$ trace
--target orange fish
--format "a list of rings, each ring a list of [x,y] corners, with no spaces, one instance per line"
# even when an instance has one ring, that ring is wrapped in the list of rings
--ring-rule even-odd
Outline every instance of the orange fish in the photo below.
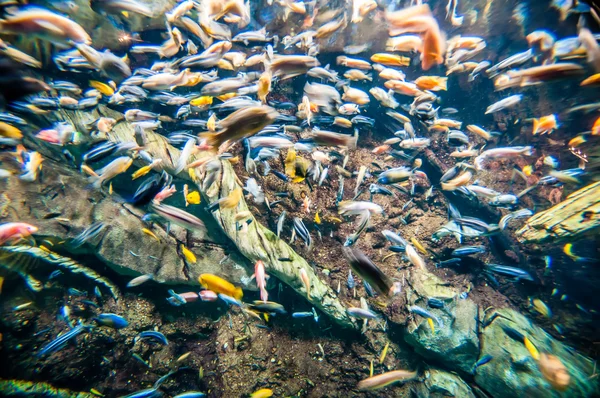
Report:
[[[390,89],[399,94],[417,97],[424,93],[413,83],[396,80],[389,80],[384,83],[384,86],[389,89]]]
[[[0,225],[0,245],[1,245],[13,238],[21,238],[29,236],[34,233],[38,232],[38,228],[32,225],[26,223],[18,222],[8,222]]]
[[[422,90],[440,91],[441,90],[447,91],[447,83],[448,77],[430,76],[421,76],[415,80],[415,83],[418,88]]]
[[[533,135],[550,133],[554,130],[558,128],[558,123],[555,115],[551,114],[553,115],[544,116],[538,119],[536,118],[533,119]]]
[[[591,129],[592,135],[600,135],[600,116],[594,123],[593,127],[592,125],[592,131]]]
[[[408,57],[393,54],[385,53],[377,53],[372,55],[370,59],[374,62],[382,64],[388,66],[406,66],[410,65],[410,58]]]

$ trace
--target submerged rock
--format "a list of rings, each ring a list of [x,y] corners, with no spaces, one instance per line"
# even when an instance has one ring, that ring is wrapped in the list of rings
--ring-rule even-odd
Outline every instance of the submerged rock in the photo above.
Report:
[[[474,398],[475,396],[468,385],[457,375],[437,369],[429,369],[424,372],[424,379],[422,383],[416,384],[415,391],[418,397],[426,398],[458,397],[456,398]]]
[[[485,365],[479,367],[476,372],[475,382],[496,398],[523,396],[530,397],[589,397],[598,393],[598,386],[595,380],[590,378],[595,368],[593,361],[553,338],[541,328],[533,325],[529,319],[514,310],[508,309],[497,310],[499,316],[488,326],[483,331],[481,356],[489,355],[494,358]],[[528,351],[523,343],[513,339],[506,334],[501,326],[509,326],[526,336],[535,346],[539,352],[551,354],[559,359],[567,369],[570,376],[570,383],[566,390],[561,392],[553,388],[549,381],[545,379],[540,370],[537,363]]]
[[[405,333],[405,341],[414,347],[417,352],[425,357],[442,363],[450,369],[470,373],[479,353],[479,340],[476,332],[478,310],[476,305],[470,300],[463,300],[458,298],[458,293],[447,287],[443,286],[443,281],[423,270],[413,273],[412,285],[417,298],[412,300],[412,303],[426,309],[439,318],[442,323],[441,327],[434,321],[435,332],[431,329],[426,319],[418,315],[413,315],[415,322],[410,322]],[[440,309],[427,308],[427,298],[436,298],[444,301],[444,308]]]
[[[150,228],[141,219],[145,212],[115,200],[116,197],[106,196],[97,191],[87,189],[88,181],[84,176],[61,164],[45,158],[42,180],[35,183],[24,182],[14,175],[0,181],[0,187],[8,199],[10,210],[2,221],[20,221],[35,225],[40,229],[36,237],[50,241],[52,245],[44,243],[50,250],[81,255],[94,255],[111,268],[121,274],[131,276],[154,273],[156,281],[172,284],[197,284],[197,277],[202,273],[217,273],[232,281],[239,281],[250,276],[243,265],[245,260],[230,249],[228,243],[216,233],[209,234],[191,233],[187,245],[195,253],[198,260],[195,265],[187,264],[177,250],[179,243],[174,236],[185,236],[185,232],[175,227],[169,236],[165,230],[156,226],[152,227],[152,232],[159,238],[160,242],[144,233],[142,228]],[[70,246],[70,241],[96,221],[104,222],[107,226],[105,235],[76,248]],[[2,160],[11,162],[6,155]],[[229,260],[221,262],[229,254]]]

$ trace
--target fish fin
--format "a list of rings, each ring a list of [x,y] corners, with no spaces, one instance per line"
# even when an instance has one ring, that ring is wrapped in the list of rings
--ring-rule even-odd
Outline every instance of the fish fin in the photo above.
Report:
[[[256,274],[252,274],[251,278],[249,279],[252,280],[256,278]]]
[[[236,300],[241,300],[243,296],[243,291],[241,287],[236,287],[234,293],[234,298],[238,299]]]

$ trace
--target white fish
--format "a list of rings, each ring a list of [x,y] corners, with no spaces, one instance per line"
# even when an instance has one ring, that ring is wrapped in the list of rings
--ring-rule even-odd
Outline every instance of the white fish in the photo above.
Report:
[[[260,187],[254,178],[249,178],[246,182],[246,186],[243,188],[254,197],[254,201],[257,203],[263,203],[265,200],[265,195],[263,191],[261,185]]]
[[[195,152],[196,148],[195,143],[196,145],[196,139],[190,138],[186,143],[183,149],[180,153],[180,155],[177,161],[177,165],[175,170],[175,174],[180,173],[185,167],[188,162],[190,156]]]
[[[494,113],[507,108],[511,107],[515,105],[521,101],[523,96],[520,94],[516,95],[513,95],[503,99],[489,106],[486,110],[485,114]]]
[[[154,274],[145,274],[132,279],[127,285],[127,287],[133,287],[138,286],[154,278]]]

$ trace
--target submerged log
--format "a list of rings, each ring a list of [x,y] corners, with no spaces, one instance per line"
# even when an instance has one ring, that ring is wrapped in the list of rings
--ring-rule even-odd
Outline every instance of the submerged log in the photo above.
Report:
[[[522,228],[516,232],[519,241],[526,243],[535,242],[539,243],[559,239],[559,240],[576,238],[590,233],[597,230],[600,226],[600,219],[597,214],[600,214],[600,182],[596,182],[585,187],[571,194],[562,202],[551,208],[536,214],[530,218]]]
[[[253,215],[249,216],[252,222],[239,231],[238,224],[234,219],[236,214],[249,210],[243,197],[235,208],[215,211],[213,217],[227,236],[237,248],[240,253],[252,263],[262,259],[267,273],[274,276],[291,287],[308,300],[316,307],[332,318],[338,325],[355,328],[356,324],[347,314],[345,309],[331,288],[319,279],[313,268],[287,244],[266,227],[255,220]],[[123,120],[122,114],[100,105],[95,111],[87,113],[76,111],[65,111],[58,116],[74,125],[78,131],[86,131],[86,127],[101,116],[110,117],[120,120],[104,138],[114,142],[135,142],[133,126]],[[235,189],[241,189],[240,183],[229,161],[221,160],[221,173],[212,185],[203,189],[202,183],[204,176],[198,167],[191,176],[187,169],[179,173],[177,177],[189,181],[198,182],[198,189],[210,204],[226,196]],[[164,160],[156,170],[162,169],[174,175],[180,154],[180,150],[170,145],[166,137],[147,130],[148,145],[143,149],[154,158]],[[187,163],[203,159],[215,159],[215,153],[202,151],[191,156]],[[300,276],[300,269],[305,270],[311,283],[309,295]],[[206,219],[208,212],[191,212],[198,217]],[[47,154],[48,147],[44,145],[39,150]]]

